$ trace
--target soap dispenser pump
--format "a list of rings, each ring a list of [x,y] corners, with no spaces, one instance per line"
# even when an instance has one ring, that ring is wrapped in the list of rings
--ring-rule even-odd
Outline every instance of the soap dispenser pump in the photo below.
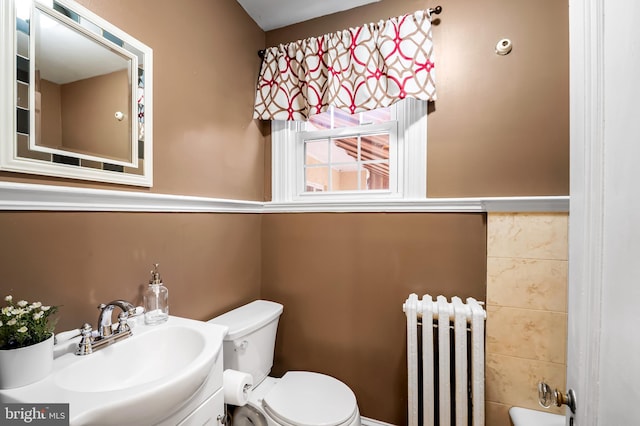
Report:
[[[151,271],[151,278],[147,289],[144,294],[145,324],[151,325],[165,323],[168,319],[169,312],[168,295],[168,289],[164,286],[158,270],[159,264],[154,264],[154,270]]]

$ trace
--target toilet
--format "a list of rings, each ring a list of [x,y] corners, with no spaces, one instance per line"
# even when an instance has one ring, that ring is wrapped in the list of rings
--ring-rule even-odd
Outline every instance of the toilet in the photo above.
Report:
[[[565,426],[565,416],[546,412],[518,407],[511,407],[509,410],[509,414],[514,426]]]
[[[360,426],[360,415],[355,395],[347,385],[333,377],[319,373],[304,371],[291,371],[284,374],[282,378],[275,378],[268,376],[272,366],[278,321],[283,311],[283,305],[271,301],[257,300],[212,319],[209,322],[229,327],[223,345],[223,369],[232,369],[251,374],[253,381],[253,387],[247,404],[234,409],[232,417],[232,426]]]

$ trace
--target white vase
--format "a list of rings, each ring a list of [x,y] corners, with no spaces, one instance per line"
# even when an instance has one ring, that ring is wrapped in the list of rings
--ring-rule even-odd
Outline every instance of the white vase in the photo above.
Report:
[[[24,386],[33,383],[42,379],[52,372],[53,364],[53,353],[54,339],[53,334],[49,339],[34,345],[16,349],[0,350],[0,389],[9,389]]]

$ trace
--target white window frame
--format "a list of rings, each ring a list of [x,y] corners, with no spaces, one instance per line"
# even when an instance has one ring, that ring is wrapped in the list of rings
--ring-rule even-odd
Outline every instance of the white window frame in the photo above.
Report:
[[[395,179],[390,177],[390,190],[370,191],[304,192],[304,144],[300,136],[305,130],[305,122],[273,120],[271,124],[272,160],[272,202],[304,204],[330,202],[328,203],[378,202],[386,200],[397,202],[403,200],[422,200],[426,198],[427,127],[427,102],[410,99],[406,99],[393,105],[392,117],[395,116],[397,132],[395,136],[396,143],[395,156],[390,155],[389,162],[395,161],[396,173]]]
[[[398,188],[397,183],[397,123],[395,119],[395,111],[392,111],[392,120],[379,124],[367,124],[335,129],[327,129],[297,132],[297,138],[295,150],[296,160],[296,189],[295,200],[303,200],[311,197],[316,198],[320,196],[327,198],[340,197],[357,198],[365,196],[370,197],[385,197],[392,196],[397,197]],[[305,141],[318,140],[325,140],[356,135],[365,136],[372,134],[389,134],[389,156],[388,161],[390,173],[389,180],[389,189],[372,190],[334,191],[323,191],[322,196],[316,192],[306,192],[307,183],[305,177],[305,161],[306,157],[305,148]],[[328,178],[331,182],[331,173]],[[322,166],[328,165],[323,162]]]

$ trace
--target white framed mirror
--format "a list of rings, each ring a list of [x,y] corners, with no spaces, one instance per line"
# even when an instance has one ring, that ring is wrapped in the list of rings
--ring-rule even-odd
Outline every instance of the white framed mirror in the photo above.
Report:
[[[72,0],[3,0],[0,11],[1,27],[0,86],[4,95],[0,105],[0,170],[150,187],[152,183],[153,146],[152,139],[152,49]]]

